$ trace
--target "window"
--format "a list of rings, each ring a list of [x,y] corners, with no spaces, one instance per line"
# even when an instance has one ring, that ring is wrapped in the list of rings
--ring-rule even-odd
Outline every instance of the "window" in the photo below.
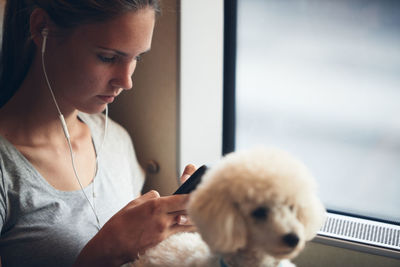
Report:
[[[230,63],[237,66],[232,76],[225,73],[225,87],[230,79],[235,86],[235,97],[230,99],[235,103],[234,136],[231,147],[240,149],[259,144],[283,148],[302,159],[309,167],[318,181],[321,198],[330,212],[339,214],[332,217],[332,225],[340,222],[343,227],[358,229],[358,224],[363,225],[368,221],[379,221],[378,225],[370,225],[371,232],[387,225],[390,243],[388,248],[400,250],[400,117],[400,0],[238,0],[232,14],[236,19],[236,30],[230,37],[235,49],[236,60]],[[359,217],[350,222],[341,217],[334,217],[343,215]],[[232,118],[231,113],[225,112],[225,122]],[[233,46],[230,42],[226,41],[225,49]]]

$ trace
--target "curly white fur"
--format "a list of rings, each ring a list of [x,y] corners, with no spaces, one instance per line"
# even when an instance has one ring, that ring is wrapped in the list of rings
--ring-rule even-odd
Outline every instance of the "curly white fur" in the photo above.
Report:
[[[316,194],[316,183],[305,166],[286,152],[275,149],[254,149],[246,151],[235,152],[226,156],[204,175],[202,182],[191,196],[188,209],[189,215],[197,227],[199,234],[185,233],[171,236],[154,248],[149,250],[134,263],[134,267],[159,267],[163,266],[186,267],[201,267],[220,266],[220,258],[230,267],[257,266],[261,267],[294,266],[288,259],[295,258],[304,247],[305,242],[313,238],[324,222],[325,211]]]

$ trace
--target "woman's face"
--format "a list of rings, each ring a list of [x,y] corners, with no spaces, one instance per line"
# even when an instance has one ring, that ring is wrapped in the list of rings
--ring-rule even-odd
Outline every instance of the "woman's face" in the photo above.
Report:
[[[125,89],[130,89],[132,85],[132,76],[138,60],[142,54],[150,49],[155,19],[155,13],[153,9],[148,8],[133,12],[129,12],[106,22],[84,25],[76,28],[65,38],[54,38],[53,43],[50,36],[49,38],[45,56],[46,67],[52,88],[61,107],[78,110],[89,113],[101,112],[105,107],[109,103]]]

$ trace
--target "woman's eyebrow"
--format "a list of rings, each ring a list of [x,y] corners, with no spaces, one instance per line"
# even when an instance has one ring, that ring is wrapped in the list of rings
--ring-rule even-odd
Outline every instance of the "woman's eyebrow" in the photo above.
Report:
[[[115,49],[108,48],[99,46],[98,48],[105,50],[112,51],[121,56],[125,57],[129,57],[130,55],[128,53]],[[139,54],[139,56],[141,56],[146,53],[150,51],[150,48],[145,51]]]

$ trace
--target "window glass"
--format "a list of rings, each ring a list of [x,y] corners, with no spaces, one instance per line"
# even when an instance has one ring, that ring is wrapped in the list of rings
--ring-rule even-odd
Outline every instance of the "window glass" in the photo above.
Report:
[[[283,148],[303,160],[317,179],[321,196],[328,209],[391,221],[400,222],[400,1],[377,0],[238,0],[237,40],[236,107],[236,150],[261,144]]]

